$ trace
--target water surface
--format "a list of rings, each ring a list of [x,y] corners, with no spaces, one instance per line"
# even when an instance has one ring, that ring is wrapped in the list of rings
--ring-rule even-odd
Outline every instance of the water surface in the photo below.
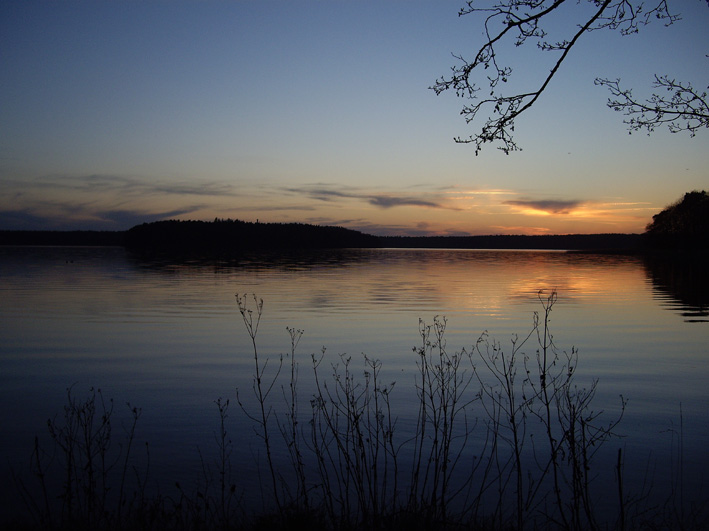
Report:
[[[274,360],[291,349],[287,326],[305,330],[297,351],[304,400],[307,404],[311,354],[324,352],[327,365],[346,352],[358,363],[362,353],[382,361],[384,379],[395,381],[402,398],[412,391],[420,319],[430,324],[435,316],[446,316],[448,350],[468,349],[485,330],[504,346],[531,329],[534,312],[541,310],[539,291],[559,294],[550,319],[554,340],[561,350],[579,349],[578,379],[583,385],[599,379],[596,406],[611,415],[619,413],[620,395],[629,400],[621,429],[625,437],[612,443],[630,455],[628,477],[640,477],[649,463],[662,483],[673,477],[681,410],[686,483],[698,490],[708,472],[709,421],[709,324],[705,274],[699,267],[637,257],[572,254],[561,252],[442,250],[348,250],[251,256],[229,261],[178,261],[139,258],[120,248],[0,247],[0,395],[3,405],[0,440],[5,478],[11,469],[26,470],[34,434],[46,437],[46,420],[60,412],[69,386],[80,397],[93,385],[115,400],[118,419],[127,419],[125,401],[143,408],[137,439],[150,442],[152,478],[167,484],[188,480],[199,467],[197,448],[209,454],[218,425],[215,398],[235,398],[237,387],[249,401],[253,371],[253,352],[235,301],[235,294],[255,294],[265,302],[257,340],[260,355]],[[239,456],[255,454],[243,416],[232,406],[229,420]],[[532,354],[536,347],[532,340],[526,350]]]

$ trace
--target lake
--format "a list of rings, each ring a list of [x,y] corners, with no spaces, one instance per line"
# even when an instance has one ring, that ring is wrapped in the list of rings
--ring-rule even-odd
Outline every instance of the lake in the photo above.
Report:
[[[150,482],[166,490],[176,481],[188,484],[200,475],[200,452],[211,459],[219,426],[216,398],[231,399],[227,427],[234,445],[234,462],[245,463],[242,478],[258,469],[259,442],[253,440],[253,428],[235,403],[237,387],[247,407],[253,407],[252,381],[254,370],[253,349],[234,294],[254,294],[265,302],[256,340],[261,360],[270,359],[268,371],[274,371],[280,355],[290,353],[289,327],[304,330],[296,350],[302,411],[308,409],[313,387],[311,354],[323,355],[323,375],[342,353],[352,356],[353,373],[363,373],[362,354],[381,361],[381,379],[397,382],[391,397],[403,427],[415,415],[409,400],[415,398],[416,354],[412,349],[420,345],[419,320],[432,325],[436,316],[445,317],[447,350],[469,352],[484,331],[508,350],[516,333],[521,339],[532,329],[534,312],[543,312],[542,301],[555,289],[558,298],[550,315],[550,329],[559,352],[578,350],[577,382],[588,387],[598,379],[593,409],[611,417],[620,413],[621,394],[628,402],[617,432],[624,437],[608,441],[609,455],[624,449],[627,489],[650,474],[658,490],[681,481],[685,492],[706,498],[709,467],[709,301],[705,266],[686,260],[558,252],[514,251],[370,249],[256,255],[225,261],[140,258],[119,247],[0,247],[0,397],[4,406],[0,421],[3,477],[28,472],[34,435],[48,444],[47,420],[61,413],[70,386],[74,396],[85,397],[93,386],[115,402],[115,435],[122,436],[130,418],[126,402],[143,410],[136,432],[136,443],[150,442]],[[10,479],[2,496],[5,511],[17,507]],[[532,357],[538,348],[535,334],[521,350]],[[279,386],[276,402],[283,403]]]

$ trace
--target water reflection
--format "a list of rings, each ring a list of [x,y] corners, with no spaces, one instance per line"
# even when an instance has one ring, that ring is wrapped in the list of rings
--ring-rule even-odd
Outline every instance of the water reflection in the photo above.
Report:
[[[666,433],[680,401],[684,410],[685,457],[698,481],[708,469],[706,450],[709,441],[706,427],[708,362],[705,325],[687,324],[667,309],[687,314],[687,320],[707,320],[707,279],[698,260],[649,260],[636,256],[571,254],[562,252],[371,249],[253,255],[231,260],[159,260],[127,255],[123,248],[0,248],[0,398],[5,405],[0,423],[13,429],[0,438],[0,452],[8,464],[26,459],[27,445],[63,403],[66,387],[76,382],[77,390],[99,385],[118,400],[139,404],[145,413],[141,436],[152,444],[155,470],[172,471],[174,463],[198,473],[201,467],[194,450],[214,433],[214,418],[208,414],[217,396],[234,396],[234,388],[251,389],[253,356],[235,306],[234,293],[256,293],[266,301],[266,313],[259,332],[259,349],[275,357],[288,349],[286,326],[307,330],[299,347],[302,383],[307,385],[309,356],[327,347],[328,363],[344,353],[381,359],[388,378],[397,381],[397,398],[411,391],[412,346],[417,345],[418,318],[430,322],[434,315],[447,316],[450,351],[471,345],[485,329],[507,346],[510,335],[528,332],[534,311],[539,311],[538,290],[558,289],[559,301],[552,324],[559,348],[578,347],[582,354],[580,375],[601,380],[596,405],[610,412],[621,393],[632,398],[625,421],[627,437],[622,444],[632,445],[639,461],[662,452],[657,434]]]
[[[128,260],[136,269],[168,275],[191,276],[204,274],[231,275],[237,271],[246,272],[316,273],[320,275],[348,269],[360,270],[360,275],[372,273],[370,268],[386,267],[395,272],[391,277],[371,280],[372,292],[370,303],[387,304],[398,301],[403,293],[418,291],[418,300],[432,302],[432,294],[453,286],[453,291],[460,292],[462,278],[467,278],[469,286],[474,285],[476,277],[484,277],[487,283],[510,269],[517,272],[505,293],[494,293],[505,302],[521,303],[536,299],[540,290],[563,292],[567,304],[605,294],[610,290],[620,292],[627,288],[628,275],[634,276],[637,266],[641,264],[653,288],[654,297],[662,307],[682,315],[686,322],[709,322],[709,277],[705,274],[707,255],[680,255],[658,254],[639,257],[635,256],[504,250],[492,251],[433,249],[333,249],[301,251],[263,251],[223,259],[191,257],[180,260],[172,256],[160,256],[128,253]],[[332,294],[324,295],[321,287],[314,290],[311,301],[313,307],[332,308],[334,304]],[[589,275],[590,271],[613,271],[612,275]],[[436,278],[435,287],[428,282],[434,269]],[[494,294],[485,289],[488,298]]]
[[[648,279],[652,282],[655,299],[664,307],[679,313],[685,318],[685,322],[709,322],[709,275],[707,275],[707,254],[681,254],[677,255],[663,254],[645,256],[643,261]]]
[[[227,272],[236,269],[249,271],[267,268],[293,272],[335,267],[345,267],[360,262],[369,260],[372,255],[378,252],[374,249],[327,249],[297,250],[287,249],[285,250],[273,250],[253,251],[237,256],[219,257],[207,256],[203,257],[195,256],[184,257],[152,253],[148,254],[131,251],[127,251],[127,259],[137,268],[167,273],[177,270],[202,269],[202,271]]]

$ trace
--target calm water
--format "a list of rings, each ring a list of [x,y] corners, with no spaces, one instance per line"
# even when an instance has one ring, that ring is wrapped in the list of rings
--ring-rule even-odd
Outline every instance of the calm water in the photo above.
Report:
[[[46,420],[61,411],[69,385],[81,397],[94,385],[115,400],[117,417],[126,419],[125,401],[142,408],[137,440],[151,442],[151,477],[168,485],[177,480],[188,481],[199,466],[198,448],[209,455],[218,425],[216,397],[234,399],[237,386],[248,398],[254,366],[249,341],[235,302],[235,293],[256,293],[265,303],[257,340],[261,354],[274,359],[291,348],[286,326],[305,330],[297,351],[304,397],[308,395],[310,355],[326,349],[326,362],[337,362],[338,354],[347,353],[359,364],[361,352],[382,361],[384,380],[395,380],[402,397],[411,391],[420,318],[430,323],[436,315],[447,317],[448,350],[470,347],[485,330],[506,346],[512,336],[530,331],[534,311],[540,311],[538,290],[558,290],[551,325],[556,344],[563,350],[579,349],[578,379],[583,384],[599,378],[595,408],[617,414],[621,394],[630,401],[619,431],[627,437],[608,444],[626,449],[629,477],[639,478],[649,465],[662,481],[676,471],[669,466],[675,453],[682,407],[685,476],[688,489],[700,489],[709,470],[709,346],[709,321],[706,272],[698,263],[649,261],[634,257],[581,255],[556,252],[437,250],[352,250],[276,257],[263,256],[225,263],[151,261],[133,257],[120,248],[0,247],[0,397],[2,401],[0,447],[4,477],[10,478],[10,469],[27,470],[33,435],[46,436]],[[238,456],[253,455],[254,448],[238,409],[232,404],[229,420]]]

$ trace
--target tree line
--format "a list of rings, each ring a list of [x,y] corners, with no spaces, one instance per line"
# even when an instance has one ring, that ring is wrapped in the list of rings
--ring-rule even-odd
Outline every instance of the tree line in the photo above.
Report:
[[[140,252],[152,251],[177,253],[237,254],[245,250],[272,249],[300,250],[332,248],[449,248],[472,249],[548,249],[626,251],[694,249],[709,250],[709,196],[706,191],[694,191],[686,194],[654,216],[643,234],[581,234],[529,236],[521,235],[443,236],[376,236],[337,226],[325,226],[300,223],[264,223],[216,218],[213,222],[168,220],[142,224],[125,231],[0,231],[0,245],[121,245]]]

